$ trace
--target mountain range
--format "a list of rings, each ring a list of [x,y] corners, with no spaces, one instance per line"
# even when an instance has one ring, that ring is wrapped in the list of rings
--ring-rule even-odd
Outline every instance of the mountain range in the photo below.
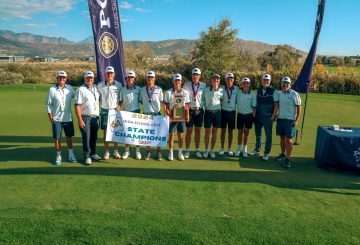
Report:
[[[94,56],[93,36],[90,36],[79,42],[70,41],[62,37],[50,37],[28,33],[17,33],[7,30],[0,30],[0,54],[34,56],[49,56],[57,58],[80,58],[88,56]],[[152,51],[158,56],[163,55],[168,55],[174,51],[185,54],[194,47],[196,40],[186,39],[170,39],[172,40],[154,41],[125,41],[125,46],[129,46],[135,49],[143,44],[147,44]],[[275,49],[276,45],[269,44],[261,42],[237,39],[236,46],[244,52],[256,55],[267,51],[271,51]]]

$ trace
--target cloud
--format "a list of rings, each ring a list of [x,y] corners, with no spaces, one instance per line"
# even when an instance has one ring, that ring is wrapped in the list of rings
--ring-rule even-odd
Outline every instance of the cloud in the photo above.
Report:
[[[1,19],[6,20],[17,18],[24,19],[31,19],[32,16],[39,13],[43,13],[48,12],[46,13],[61,14],[67,12],[72,9],[77,0],[18,0],[12,0],[10,1],[2,1],[0,5],[0,13]]]
[[[140,8],[136,8],[135,10],[142,13],[151,12],[151,10]]]
[[[25,24],[14,25],[12,26],[16,28],[19,27],[34,28],[41,28],[50,27],[57,26],[57,24],[53,23],[42,24],[32,23],[27,23]]]
[[[133,5],[125,1],[124,1],[120,3],[119,7],[125,9],[130,9],[134,6]]]

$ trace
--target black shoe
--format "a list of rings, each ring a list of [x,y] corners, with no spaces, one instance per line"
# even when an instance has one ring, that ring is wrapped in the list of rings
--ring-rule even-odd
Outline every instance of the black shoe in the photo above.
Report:
[[[276,161],[282,161],[286,158],[284,154],[282,152],[280,155],[273,159]]]
[[[282,166],[284,168],[291,168],[290,159],[288,159],[286,158]]]

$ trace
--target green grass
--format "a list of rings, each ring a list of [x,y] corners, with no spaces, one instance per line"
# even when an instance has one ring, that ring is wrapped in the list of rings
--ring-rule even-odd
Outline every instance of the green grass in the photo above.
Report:
[[[329,73],[329,74],[334,75],[340,73],[353,74],[357,77],[360,77],[360,66],[352,67],[345,67],[347,66],[342,67],[330,66],[325,66],[326,71],[330,72]]]
[[[246,159],[222,158],[215,161],[190,159],[183,162],[120,160],[111,160],[87,166],[65,162],[59,167],[53,166],[54,154],[51,131],[44,104],[45,96],[48,86],[36,85],[36,93],[32,85],[12,86],[0,86],[1,97],[0,129],[0,244],[140,244],[255,244],[360,244],[360,181],[359,176],[353,173],[321,170],[316,167],[313,157],[317,126],[338,124],[344,126],[359,126],[359,112],[360,100],[358,96],[348,96],[317,94],[310,94],[302,145],[293,147],[293,169],[287,170],[280,168],[278,163],[272,160],[265,163],[253,156]],[[75,154],[81,159],[80,134],[77,129],[75,140]],[[278,138],[274,136],[274,145],[270,156],[275,156],[279,151]],[[254,138],[252,129],[249,148],[253,148]],[[98,145],[99,153],[104,153],[100,138]]]

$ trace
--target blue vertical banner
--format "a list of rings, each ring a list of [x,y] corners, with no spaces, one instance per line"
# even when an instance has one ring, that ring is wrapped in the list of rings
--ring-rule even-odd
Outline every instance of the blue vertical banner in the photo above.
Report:
[[[316,55],[317,45],[322,25],[325,7],[326,0],[319,0],[318,5],[317,16],[316,20],[314,37],[312,45],[304,64],[298,77],[292,88],[293,89],[299,92],[306,93],[308,93],[310,83],[312,76],[312,71],[314,60]]]
[[[125,70],[124,55],[119,13],[117,0],[88,0],[89,9],[93,32],[95,47],[97,67],[97,81],[100,82],[105,80],[105,67],[110,65],[114,67],[115,71],[115,79],[124,85]]]

